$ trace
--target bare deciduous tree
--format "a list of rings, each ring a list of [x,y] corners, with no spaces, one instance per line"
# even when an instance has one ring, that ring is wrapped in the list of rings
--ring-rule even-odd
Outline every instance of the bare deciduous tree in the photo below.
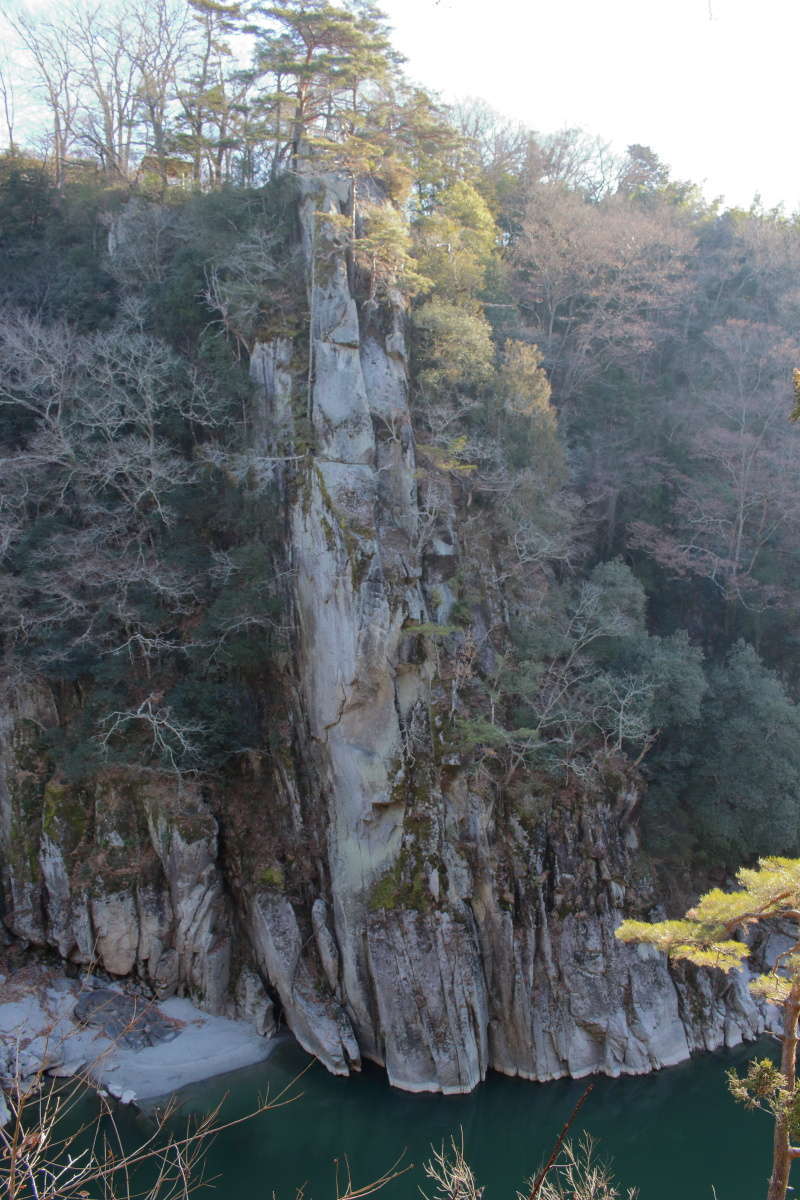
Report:
[[[58,633],[55,644],[41,653],[57,656],[87,642],[110,649],[139,635],[147,640],[164,635],[159,620],[171,627],[197,603],[196,581],[183,565],[167,562],[159,551],[159,538],[174,522],[173,496],[191,484],[202,465],[181,454],[167,432],[170,422],[181,421],[187,429],[211,430],[221,418],[216,398],[196,374],[182,366],[165,344],[141,332],[129,318],[105,333],[78,335],[59,322],[47,327],[20,313],[6,312],[0,321],[1,406],[18,422],[17,444],[4,455],[0,508],[4,554],[18,556],[3,586],[2,628],[19,640]],[[142,597],[148,594],[159,602],[149,617]]]
[[[175,0],[130,0],[128,12],[139,35],[130,50],[138,73],[138,97],[141,114],[146,126],[146,150],[155,158],[163,188],[167,184],[170,154],[173,149],[175,105],[179,77],[187,67],[191,51],[190,7]]]
[[[665,321],[682,303],[690,283],[683,265],[693,239],[669,212],[654,212],[637,207],[622,197],[609,198],[601,204],[592,204],[560,184],[540,184],[532,190],[523,232],[515,248],[516,291],[522,310],[529,318],[553,375],[554,387],[561,405],[575,400],[587,384],[612,367],[635,368],[648,361],[645,352],[651,350]]]
[[[688,445],[691,469],[671,477],[675,498],[669,525],[658,528],[641,521],[631,525],[631,544],[644,548],[672,573],[699,576],[712,581],[725,598],[755,609],[771,606],[780,596],[781,588],[794,586],[773,569],[768,580],[762,570],[763,559],[795,544],[800,525],[800,502],[796,485],[800,448],[796,433],[786,426],[788,383],[793,365],[800,359],[800,347],[778,327],[732,319],[707,332],[705,361],[692,390]]]
[[[16,149],[15,137],[16,105],[16,92],[14,84],[14,75],[8,63],[4,58],[0,58],[0,103],[2,107],[8,145],[8,150],[13,154]]]
[[[49,19],[42,14],[35,16],[25,13],[8,16],[9,22],[29,53],[34,65],[38,89],[42,94],[49,110],[52,129],[52,151],[55,180],[58,187],[63,186],[66,161],[77,140],[77,119],[80,103],[80,73],[71,39],[63,21]]]

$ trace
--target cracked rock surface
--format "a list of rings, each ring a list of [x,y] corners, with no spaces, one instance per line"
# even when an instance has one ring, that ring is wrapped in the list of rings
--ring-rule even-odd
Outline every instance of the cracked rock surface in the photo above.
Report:
[[[296,370],[297,347],[283,337],[254,348],[252,447],[270,461],[291,458],[293,466],[276,466],[292,642],[269,701],[269,751],[248,752],[239,772],[218,784],[120,770],[102,772],[77,796],[40,748],[40,733],[59,724],[56,698],[45,685],[8,688],[0,707],[0,842],[6,925],[15,937],[52,948],[74,964],[96,963],[111,977],[134,980],[168,1014],[189,995],[210,1014],[245,1016],[261,1034],[274,1031],[276,1010],[304,1047],[339,1075],[358,1069],[365,1057],[384,1065],[391,1083],[410,1091],[467,1092],[493,1069],[531,1079],[644,1072],[762,1032],[770,1016],[741,985],[670,968],[655,951],[617,944],[613,931],[625,915],[650,913],[660,902],[641,860],[636,829],[637,781],[623,775],[581,796],[564,789],[543,795],[522,783],[511,796],[479,779],[441,737],[442,715],[455,700],[440,681],[438,643],[417,630],[447,624],[457,598],[457,571],[468,571],[479,595],[470,617],[480,639],[503,621],[503,601],[486,561],[465,561],[457,503],[442,485],[436,507],[423,494],[426,473],[417,458],[409,405],[404,306],[399,297],[376,306],[357,300],[341,220],[351,199],[347,180],[311,175],[300,179],[299,220],[308,271],[312,370]],[[294,425],[300,415],[308,448],[299,453]],[[135,1002],[130,1035],[141,1029]]]

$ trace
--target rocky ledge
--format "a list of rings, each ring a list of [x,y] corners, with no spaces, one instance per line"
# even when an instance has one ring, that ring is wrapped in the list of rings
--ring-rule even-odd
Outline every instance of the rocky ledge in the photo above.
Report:
[[[188,1000],[174,997],[158,1005],[115,985],[108,986],[88,974],[79,980],[70,979],[58,971],[36,964],[0,973],[0,1081],[7,1092],[33,1085],[40,1076],[77,1076],[126,1104],[167,1095],[190,1083],[262,1061],[269,1056],[275,1040],[259,1036],[249,1023],[203,1013]]]

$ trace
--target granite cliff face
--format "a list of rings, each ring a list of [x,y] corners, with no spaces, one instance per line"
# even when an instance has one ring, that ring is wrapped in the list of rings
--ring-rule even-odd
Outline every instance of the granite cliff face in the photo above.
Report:
[[[624,914],[649,912],[659,903],[638,852],[636,779],[620,770],[585,792],[505,790],[468,766],[442,735],[443,719],[456,694],[439,672],[440,654],[464,654],[459,644],[444,651],[429,630],[447,621],[454,600],[448,582],[463,560],[457,499],[439,494],[433,518],[417,463],[409,409],[403,305],[356,301],[340,222],[325,219],[348,211],[349,185],[332,178],[307,178],[301,187],[300,222],[308,271],[312,350],[310,375],[296,370],[293,344],[281,339],[257,346],[250,363],[256,390],[252,448],[274,474],[285,520],[285,567],[293,633],[273,714],[272,749],[250,757],[234,781],[203,782],[119,769],[103,772],[89,788],[64,784],[41,736],[63,719],[63,699],[42,688],[8,684],[0,718],[0,833],[6,926],[13,934],[80,964],[95,961],[113,976],[133,976],[157,995],[188,994],[212,1012],[246,1014],[263,1033],[273,1030],[275,1005],[299,1041],[332,1071],[344,1075],[368,1058],[385,1065],[392,1084],[410,1090],[468,1091],[492,1068],[532,1079],[643,1072],[761,1032],[766,1019],[743,985],[671,974],[659,954],[618,944],[612,933]],[[502,619],[503,599],[495,577],[485,570],[471,628],[484,631]],[[312,432],[300,450],[293,430],[299,420]]]

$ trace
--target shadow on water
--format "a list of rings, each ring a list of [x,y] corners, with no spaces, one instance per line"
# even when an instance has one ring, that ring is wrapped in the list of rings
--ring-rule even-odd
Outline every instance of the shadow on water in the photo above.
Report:
[[[403,1163],[416,1167],[384,1189],[385,1200],[407,1200],[419,1196],[420,1166],[431,1146],[463,1128],[466,1151],[488,1200],[515,1200],[517,1189],[537,1169],[586,1084],[572,1079],[539,1085],[494,1074],[470,1096],[409,1095],[389,1088],[382,1070],[368,1065],[360,1076],[337,1080],[314,1063],[292,1090],[299,1099],[221,1134],[210,1148],[207,1173],[218,1177],[215,1192],[229,1200],[293,1200],[296,1188],[305,1183],[305,1200],[335,1200],[335,1159],[349,1159],[356,1185],[385,1172],[404,1151]],[[764,1042],[727,1052],[700,1056],[688,1063],[647,1076],[614,1080],[598,1077],[572,1132],[585,1129],[599,1141],[600,1157],[611,1162],[618,1184],[639,1187],[641,1200],[713,1200],[712,1184],[718,1200],[757,1200],[766,1193],[771,1133],[769,1117],[744,1111],[727,1094],[724,1070],[770,1052],[772,1043]],[[229,1120],[254,1108],[267,1087],[273,1097],[305,1069],[310,1059],[294,1043],[286,1039],[266,1063],[192,1086],[181,1093],[183,1114],[207,1110],[227,1095],[222,1115]],[[143,1118],[124,1117],[132,1135]]]

